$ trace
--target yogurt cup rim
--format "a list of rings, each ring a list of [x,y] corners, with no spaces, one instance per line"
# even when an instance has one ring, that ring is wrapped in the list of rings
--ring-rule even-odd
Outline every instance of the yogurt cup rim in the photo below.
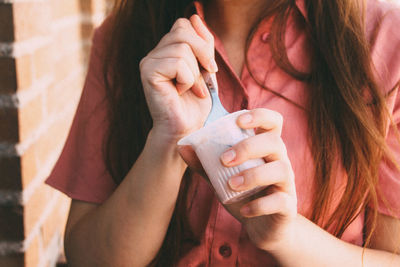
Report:
[[[236,111],[225,116],[220,118],[217,120],[199,129],[180,139],[177,143],[177,145],[190,145],[185,141],[188,139],[195,137],[195,136],[203,134],[203,132],[208,130],[211,128],[215,128],[216,126],[216,125],[220,124],[222,120],[226,120],[232,117],[236,116],[241,113],[246,113],[244,112],[249,111],[245,109],[243,110]]]

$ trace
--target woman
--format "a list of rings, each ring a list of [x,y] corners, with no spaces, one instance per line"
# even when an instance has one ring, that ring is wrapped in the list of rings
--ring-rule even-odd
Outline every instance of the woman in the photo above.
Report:
[[[400,34],[396,27],[400,22],[400,11],[387,3],[370,0],[364,5],[364,1],[262,0],[159,1],[138,1],[118,1],[112,16],[96,31],[87,81],[71,132],[61,157],[47,182],[70,196],[72,201],[65,237],[66,255],[71,266],[365,266],[400,266],[399,248],[400,238],[400,204],[397,198],[400,188],[400,174],[396,160],[400,155],[397,128],[400,121],[400,98],[398,94],[400,75]],[[246,139],[221,155],[221,161],[227,166],[233,166],[252,158],[263,158],[266,163],[229,179],[229,187],[238,191],[261,185],[268,188],[245,202],[222,207],[205,180],[198,173],[202,171],[191,149],[176,147],[177,140],[202,126],[210,109],[210,98],[200,73],[201,68],[217,74],[222,102],[229,111],[249,109],[237,122],[241,128],[256,128],[256,136]]]

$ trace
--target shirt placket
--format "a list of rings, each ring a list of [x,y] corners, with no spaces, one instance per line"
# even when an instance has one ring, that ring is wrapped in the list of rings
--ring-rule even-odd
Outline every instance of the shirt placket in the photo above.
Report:
[[[238,247],[240,236],[242,226],[240,222],[233,218],[225,209],[220,202],[215,202],[216,211],[215,215],[216,215],[214,223],[210,229],[210,234],[212,230],[212,238],[210,239],[209,264],[208,266],[213,267],[236,266],[238,255]]]

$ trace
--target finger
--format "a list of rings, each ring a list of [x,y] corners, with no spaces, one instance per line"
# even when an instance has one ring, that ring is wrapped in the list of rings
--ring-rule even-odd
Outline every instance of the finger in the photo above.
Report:
[[[152,76],[148,81],[150,85],[154,88],[163,88],[159,84],[176,80],[176,87],[178,94],[182,94],[193,86],[195,78],[189,68],[185,61],[181,58],[175,58],[153,59],[148,59],[148,64],[153,66],[155,75]]]
[[[214,37],[208,29],[204,23],[201,19],[197,14],[195,14],[191,16],[190,21],[194,29],[198,35],[202,38],[208,43],[214,44]]]
[[[266,215],[279,214],[286,216],[292,216],[296,214],[297,210],[297,202],[296,197],[283,192],[278,191],[274,193],[254,200],[246,204],[241,208],[240,213],[245,217],[254,217]]]
[[[178,18],[175,22],[171,28],[170,32],[171,32],[180,28],[184,28],[189,29],[193,27],[192,24],[189,19],[185,18]]]
[[[208,96],[208,90],[203,78],[200,73],[198,63],[190,47],[187,43],[176,43],[168,46],[157,49],[153,51],[149,54],[149,58],[157,59],[172,58],[182,58],[186,63],[189,67],[192,72],[195,79],[194,85],[193,85],[192,89],[195,94],[200,97],[204,97]]]
[[[226,151],[221,155],[221,161],[225,166],[229,167],[238,165],[250,159],[264,158],[268,162],[283,159],[287,157],[287,152],[286,147],[281,137],[273,133],[269,132],[265,132],[260,134],[253,136],[243,140]]]
[[[192,49],[194,54],[199,62],[204,68],[210,72],[214,73],[218,70],[214,58],[214,44],[206,41],[198,35],[192,26],[189,20],[185,19],[178,19],[172,28],[170,32],[163,37],[160,42],[157,46],[156,49],[175,43],[187,43]]]
[[[238,126],[244,129],[260,128],[265,131],[275,132],[280,136],[282,131],[283,119],[282,115],[275,111],[263,108],[259,108],[250,111],[238,117],[237,122]]]
[[[279,160],[281,161],[275,161],[258,166],[244,171],[232,177],[228,181],[229,185],[233,191],[243,191],[252,189],[259,186],[266,187],[272,185],[276,186],[282,191],[289,193],[294,193],[294,174],[291,166],[289,161]]]
[[[195,94],[201,98],[206,98],[204,97],[210,96],[209,93],[209,91],[205,82],[202,76],[200,74],[195,81],[194,85],[192,86],[192,90]]]
[[[185,60],[188,65],[194,76],[196,76],[200,75],[200,72],[196,58],[192,50],[188,44],[186,43],[175,43],[155,50],[149,53],[148,57],[151,58],[157,59],[170,58],[181,58]]]
[[[191,16],[190,21],[192,25],[193,28],[197,34],[211,46],[213,57],[211,63],[211,67],[210,65],[211,72],[216,72],[218,71],[218,67],[215,60],[214,45],[214,37],[207,27],[206,26],[201,18],[196,14],[195,14]]]

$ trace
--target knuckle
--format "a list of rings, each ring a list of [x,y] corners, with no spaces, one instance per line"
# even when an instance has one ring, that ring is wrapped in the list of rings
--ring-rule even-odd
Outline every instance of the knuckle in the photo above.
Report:
[[[214,35],[209,32],[208,31],[209,40],[212,44],[214,48],[214,44],[215,40]]]
[[[254,185],[257,181],[257,176],[255,168],[253,168],[251,169],[245,170],[242,174],[244,178],[244,182],[246,186],[246,187]]]
[[[283,141],[281,137],[278,135],[274,133],[271,133],[269,134],[272,142],[280,149],[282,145]]]
[[[191,49],[187,43],[180,43],[176,45],[176,48],[178,52],[180,55],[184,55],[188,54],[191,50]]]
[[[277,126],[281,128],[283,124],[283,118],[282,114],[276,111],[273,111],[275,115],[276,119]]]
[[[280,157],[281,158],[285,157],[287,154],[287,149],[285,144],[282,139],[279,135],[274,134],[272,138],[274,139],[272,140],[276,146],[277,152],[277,153]]]
[[[253,185],[256,186],[264,185],[265,181],[264,176],[264,171],[266,164],[259,166],[251,169],[250,179]]]
[[[139,69],[143,70],[146,63],[146,59],[148,58],[145,57],[141,59],[139,63]]]
[[[282,211],[286,212],[286,213],[292,210],[292,201],[289,195],[282,192],[280,192],[278,197],[279,199],[280,204],[281,202],[281,207]]]
[[[239,144],[237,148],[237,150],[238,154],[242,155],[242,157],[249,154],[251,150],[251,146],[249,142],[246,140],[245,140],[240,143]]]
[[[190,22],[188,19],[184,18],[180,18],[178,19],[177,19],[174,26],[177,28],[184,28],[189,27],[187,26],[191,23]]]
[[[255,113],[259,116],[267,116],[269,112],[270,111],[266,108],[256,108],[252,111]]]
[[[253,110],[253,116],[257,118],[258,121],[262,124],[270,124],[271,118],[270,120],[271,115],[270,110],[265,108],[258,108]]]
[[[173,36],[174,34],[175,39],[181,40],[183,37],[184,36],[185,36],[187,32],[186,28],[182,27],[177,27],[174,31]]]
[[[149,58],[145,57],[140,61],[139,65],[139,69],[140,71],[141,77],[145,77],[146,76],[150,73],[151,73],[150,65],[151,66]]]
[[[280,162],[279,160],[280,170],[280,171],[285,182],[288,182],[294,179],[294,174],[292,169],[289,163],[281,160]]]
[[[183,58],[180,58],[176,59],[176,65],[179,67],[177,68],[186,67],[186,64],[184,59]]]

